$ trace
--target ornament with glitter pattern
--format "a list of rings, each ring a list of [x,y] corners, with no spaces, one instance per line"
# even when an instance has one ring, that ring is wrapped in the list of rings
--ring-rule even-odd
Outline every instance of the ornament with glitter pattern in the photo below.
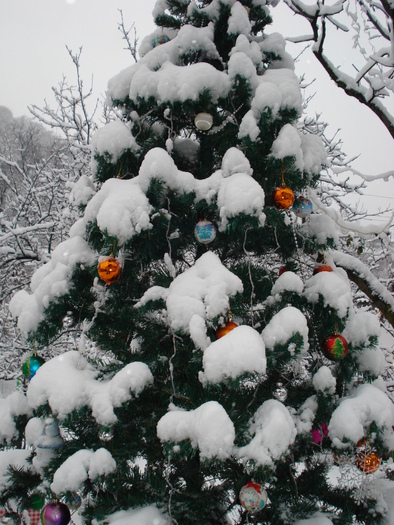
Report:
[[[239,497],[241,505],[247,510],[252,513],[257,512],[264,508],[267,502],[268,498],[267,494],[260,484],[251,481],[241,488]]]

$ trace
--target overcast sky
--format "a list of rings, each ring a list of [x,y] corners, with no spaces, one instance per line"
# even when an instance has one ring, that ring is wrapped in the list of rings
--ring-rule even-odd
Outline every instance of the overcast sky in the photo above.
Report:
[[[131,54],[124,49],[124,43],[117,25],[120,20],[120,8],[128,28],[134,23],[140,40],[154,29],[151,13],[156,0],[0,0],[0,105],[7,106],[15,116],[28,115],[27,106],[33,104],[42,106],[45,99],[52,101],[51,87],[57,85],[64,74],[72,84],[74,80],[74,70],[65,46],[77,51],[82,45],[81,72],[87,87],[93,79],[95,99],[105,94],[107,80],[132,63]],[[352,155],[362,154],[355,164],[360,171],[373,174],[393,169],[393,142],[388,133],[370,111],[340,92],[322,71],[314,59],[305,55],[297,73],[306,72],[309,80],[318,77],[315,86],[316,94],[310,108],[322,114],[323,119],[329,122],[332,135],[340,127],[345,151]],[[295,28],[302,33],[307,30],[300,26],[302,20],[289,14],[287,7],[280,5],[272,11],[275,30],[286,36]],[[392,178],[389,183],[376,185],[368,193],[381,196],[373,199],[374,205],[384,207],[394,203],[394,183]],[[302,49],[289,46],[288,50],[294,57]],[[339,59],[343,61],[350,60],[342,51]]]

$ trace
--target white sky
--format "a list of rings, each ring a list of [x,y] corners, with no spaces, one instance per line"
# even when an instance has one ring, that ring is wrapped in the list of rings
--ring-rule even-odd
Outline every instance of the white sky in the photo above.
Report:
[[[120,20],[119,8],[122,12],[128,28],[134,23],[140,40],[154,29],[151,13],[156,0],[0,0],[0,104],[9,107],[15,116],[28,115],[27,106],[33,104],[42,106],[45,99],[52,101],[51,87],[57,85],[64,75],[74,84],[74,70],[65,45],[76,51],[82,46],[81,73],[87,87],[93,77],[95,99],[105,94],[107,80],[132,63],[131,55],[126,49],[117,25]],[[371,112],[341,93],[328,78],[314,58],[305,55],[298,69],[297,74],[305,72],[309,81],[317,77],[313,90],[316,94],[310,108],[322,114],[322,118],[329,123],[330,136],[340,127],[345,151],[354,156],[361,154],[355,163],[356,168],[369,174],[376,174],[393,168],[393,141],[383,126]],[[307,26],[302,27],[301,17],[294,17],[283,4],[271,10],[274,21],[274,29],[286,36],[295,31],[302,34],[308,31]],[[377,209],[384,209],[388,205],[394,206],[394,184],[392,179],[387,183],[375,183],[367,192],[380,197],[369,197],[368,201]],[[337,56],[339,64],[354,59],[343,54],[343,47]],[[303,48],[288,45],[288,50],[294,58]]]

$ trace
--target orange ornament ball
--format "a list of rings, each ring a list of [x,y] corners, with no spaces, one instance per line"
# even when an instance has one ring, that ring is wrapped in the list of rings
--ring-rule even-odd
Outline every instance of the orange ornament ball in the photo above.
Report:
[[[228,334],[231,331],[238,326],[237,324],[231,321],[227,321],[224,327],[221,327],[217,329],[216,334],[216,338],[219,339],[224,336]]]
[[[273,191],[272,198],[274,204],[277,209],[289,209],[293,205],[295,198],[293,191],[285,185],[280,186],[282,187],[277,188]]]
[[[313,271],[313,275],[315,275],[322,272],[333,272],[333,271],[332,267],[326,264],[320,264],[316,265]]]
[[[104,281],[108,285],[109,285],[115,282],[120,278],[122,271],[122,267],[119,261],[113,257],[108,257],[101,259],[99,263],[97,268],[100,279]]]
[[[371,474],[375,472],[379,469],[381,461],[378,455],[374,452],[364,453],[366,452],[360,452],[356,458],[356,465],[359,469],[367,474]]]

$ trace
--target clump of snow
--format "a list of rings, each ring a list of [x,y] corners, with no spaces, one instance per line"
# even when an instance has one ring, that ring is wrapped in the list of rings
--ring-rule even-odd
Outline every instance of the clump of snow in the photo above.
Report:
[[[381,330],[379,320],[377,316],[369,312],[358,312],[352,311],[345,328],[342,334],[349,343],[354,347],[368,343],[371,336],[381,336]],[[378,375],[383,373],[387,364],[385,358],[384,352],[379,348],[364,348],[355,354],[357,360],[361,371],[369,371],[374,374]]]
[[[191,411],[180,410],[173,406],[170,406],[170,411],[161,418],[157,425],[157,435],[162,442],[180,442],[186,440],[190,440],[192,446],[199,448],[201,458],[211,458],[216,457],[220,459],[224,459],[228,458],[232,455],[235,436],[235,430],[232,422],[223,407],[217,401],[210,401]]]
[[[277,137],[272,144],[271,154],[278,159],[283,159],[286,157],[295,157],[295,167],[301,171],[305,171],[312,174],[319,173],[327,159],[327,153],[320,137],[313,135],[307,135],[303,134],[290,124],[285,124],[280,131]]]
[[[77,182],[72,184],[72,190],[70,194],[70,201],[74,203],[77,206],[86,205],[96,191],[93,183],[89,177],[85,175],[81,175]]]
[[[336,383],[336,379],[333,375],[329,367],[324,365],[325,366],[321,366],[312,379],[313,385],[316,391],[320,391],[333,394],[335,393]]]
[[[333,522],[328,518],[320,514],[319,514],[315,517],[307,519],[305,519],[299,520],[294,523],[294,525],[333,525]]]
[[[220,315],[225,315],[228,310],[229,298],[243,290],[242,281],[224,266],[217,255],[212,252],[206,252],[196,262],[193,266],[175,278],[168,289],[157,286],[152,287],[147,290],[135,307],[140,307],[152,300],[165,299],[166,303],[169,325],[175,330],[190,332],[190,326],[193,316],[198,316],[204,320],[210,320]],[[196,319],[194,319],[194,329],[196,326]],[[200,334],[203,339],[205,334]]]
[[[14,418],[18,416],[31,414],[31,410],[28,404],[27,399],[21,392],[17,391],[4,398],[0,398],[0,443],[5,442],[10,443],[12,439],[18,435],[15,423]]]
[[[173,160],[165,150],[160,148],[152,148],[146,154],[140,168],[138,178],[133,180],[138,183],[142,191],[146,193],[152,180],[154,179],[162,181],[170,189],[180,192],[191,192],[195,190],[197,182],[191,173],[183,172],[179,171]]]
[[[135,179],[128,180],[114,179],[109,179],[103,184],[101,188],[90,201],[86,208],[84,218],[85,223],[96,221],[101,231],[117,238],[119,247],[127,242],[135,235],[152,228],[150,220],[150,215],[152,208],[145,194],[137,184],[134,183]]]
[[[29,383],[27,394],[29,404],[32,408],[36,408],[48,402],[52,411],[59,419],[63,419],[74,410],[87,406],[91,408],[93,417],[102,425],[109,425],[115,423],[117,419],[113,409],[132,398],[132,393],[136,397],[145,388],[152,384],[153,377],[147,365],[139,362],[129,363],[110,380],[97,381],[98,372],[78,351],[70,351],[54,358],[43,364]]]
[[[202,384],[223,382],[230,378],[234,379],[240,376],[246,372],[252,373],[264,374],[266,370],[266,365],[265,348],[264,343],[257,331],[248,326],[238,326],[225,336],[215,341],[204,351],[203,360],[203,368],[204,372],[200,372],[199,378]]]
[[[222,165],[223,177],[228,177],[237,173],[243,173],[248,175],[252,175],[253,171],[249,161],[245,155],[242,151],[235,147],[230,147],[223,156],[222,161]]]
[[[225,97],[228,93],[230,89],[230,81],[227,74],[218,70],[210,64],[201,62],[192,64],[187,67],[174,65],[172,62],[166,60],[159,70],[152,70],[142,63],[133,76],[128,95],[131,101],[136,101],[141,98],[146,100],[153,97],[161,103],[185,102],[187,100],[197,100],[200,95],[208,90],[212,98],[212,102],[216,103],[220,97]]]
[[[34,446],[35,443],[44,432],[45,423],[43,419],[36,417],[31,417],[27,423],[25,429],[25,434],[26,444],[29,446]]]
[[[35,330],[44,317],[43,310],[56,298],[65,294],[69,291],[71,284],[71,276],[75,266],[78,264],[92,265],[96,259],[96,255],[85,240],[78,236],[76,236],[65,241],[59,244],[52,253],[52,257],[50,261],[36,270],[31,279],[31,294],[24,290],[17,292],[12,298],[9,304],[9,310],[14,317],[18,317],[18,327],[26,335],[30,332]]]
[[[31,455],[31,450],[27,449],[11,449],[7,449],[0,451],[0,494],[8,488],[12,483],[8,480],[9,472],[9,467],[12,466],[21,469],[27,468],[31,465],[28,464],[28,459]]]
[[[228,20],[228,28],[227,33],[230,35],[238,35],[240,34],[249,35],[251,30],[251,25],[248,14],[246,10],[240,2],[236,1],[231,8],[231,12],[230,16]]]
[[[383,374],[387,366],[387,364],[384,353],[381,349],[377,348],[366,348],[361,351],[357,353],[356,358],[358,362],[359,366],[361,372],[366,371],[370,372],[375,375]]]
[[[344,337],[355,346],[368,342],[368,339],[372,336],[379,336],[381,332],[379,320],[377,316],[369,312],[357,311],[353,311],[349,317],[345,330],[343,332]]]
[[[339,317],[345,317],[352,308],[352,294],[348,280],[335,272],[320,272],[308,279],[305,284],[304,291],[304,295],[310,303],[317,303],[320,297],[322,297],[325,305],[337,310]]]
[[[219,230],[224,231],[228,224],[228,219],[243,213],[254,216],[259,220],[260,226],[264,226],[266,216],[263,211],[265,200],[265,196],[264,191],[257,181],[247,174],[243,173],[238,173],[226,178],[222,181],[217,197],[217,203],[221,219]]]
[[[284,292],[292,292],[302,294],[304,287],[304,285],[300,277],[292,271],[287,271],[280,275],[274,284],[271,291],[271,295],[275,300],[279,300]]]
[[[318,213],[309,215],[309,220],[304,223],[300,230],[310,237],[315,238],[317,243],[321,245],[326,245],[329,239],[333,239],[337,245],[339,241],[338,229],[336,224],[332,218],[324,214],[316,214]]]
[[[95,174],[97,166],[96,155],[104,156],[105,155],[109,155],[113,164],[115,164],[121,155],[128,150],[136,152],[140,148],[136,142],[128,126],[119,120],[116,120],[108,123],[104,126],[96,131],[93,136],[91,142],[92,159],[91,162],[92,173]]]
[[[355,390],[351,396],[343,399],[333,413],[330,422],[328,426],[330,435],[334,445],[340,448],[344,446],[344,440],[347,439],[356,443],[365,436],[369,426],[374,422],[380,427],[388,429],[392,435],[391,429],[394,424],[394,405],[388,396],[376,386],[372,384],[364,384]],[[388,443],[390,447],[394,443]]]
[[[294,422],[287,408],[280,402],[276,400],[269,400],[264,402],[256,412],[249,424],[249,429],[250,433],[253,437],[249,444],[237,450],[237,455],[243,460],[253,460],[259,465],[273,466],[275,460],[277,460],[283,455],[289,452],[289,447],[294,443],[297,433]]]
[[[285,48],[286,46],[286,41],[282,34],[275,32],[269,35],[265,35],[264,40],[260,44],[260,48],[264,55],[267,53],[273,53],[281,59],[272,62],[270,65],[270,69],[280,68],[284,68],[294,70],[294,61],[290,54],[286,52]],[[272,4],[274,2],[269,2]]]
[[[170,525],[170,520],[162,514],[163,513],[153,506],[148,506],[139,508],[125,510],[119,511],[106,517],[103,523],[111,525]]]
[[[318,408],[318,404],[315,396],[311,396],[303,403],[296,413],[293,414],[293,419],[294,419],[298,434],[303,434],[311,432],[313,422]]]
[[[251,110],[248,111],[241,122],[238,137],[243,138],[248,136],[253,140],[257,140],[259,133],[257,125],[263,112],[269,108],[274,118],[276,117],[281,109],[295,109],[300,115],[302,111],[302,99],[298,79],[292,70],[284,68],[276,70],[268,70],[258,79],[260,83],[257,87],[251,103]],[[293,143],[297,135],[298,148],[301,148],[301,139],[296,129],[291,138],[292,151],[295,147]],[[292,128],[290,124],[283,127],[289,126]]]
[[[261,335],[267,348],[273,349],[276,344],[284,344],[294,335],[298,333],[302,336],[304,343],[301,350],[303,354],[309,349],[308,334],[309,332],[306,318],[302,312],[296,308],[291,306],[289,306],[284,308],[274,315],[268,325],[263,330]]]
[[[230,57],[236,53],[242,53],[246,55],[253,63],[257,67],[261,66],[262,58],[262,53],[260,47],[258,43],[254,41],[250,42],[246,35],[240,34],[237,38],[235,45],[230,52]]]
[[[55,494],[61,494],[70,491],[76,492],[81,489],[83,483],[89,478],[92,482],[100,476],[108,475],[116,470],[116,463],[111,454],[105,448],[101,448],[95,451],[83,449],[79,450],[68,458],[56,471],[53,477],[53,481],[50,487]]]

